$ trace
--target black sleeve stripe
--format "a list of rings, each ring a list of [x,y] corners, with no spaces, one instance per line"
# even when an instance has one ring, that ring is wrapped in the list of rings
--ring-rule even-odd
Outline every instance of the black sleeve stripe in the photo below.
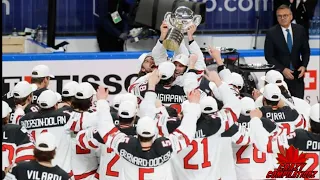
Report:
[[[269,119],[264,117],[262,117],[261,120],[262,123],[264,128],[270,133],[276,129],[276,124]]]
[[[239,129],[239,126],[235,124],[233,124],[230,128],[221,134],[221,137],[231,137],[237,133]]]

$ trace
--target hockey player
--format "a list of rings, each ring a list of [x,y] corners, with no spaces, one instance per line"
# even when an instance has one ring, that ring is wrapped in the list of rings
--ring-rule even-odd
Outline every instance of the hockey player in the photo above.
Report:
[[[35,160],[27,162],[23,162],[14,167],[11,172],[6,175],[5,180],[36,179],[44,179],[69,180],[69,175],[62,169],[58,165],[54,165],[52,162],[56,153],[56,144],[55,136],[48,132],[46,132],[39,135],[38,139],[36,140],[36,144],[34,150],[33,149]]]
[[[36,85],[38,89],[33,92],[32,104],[37,104],[37,99],[43,91],[47,90],[48,87],[50,82],[50,78],[54,78],[55,77],[51,74],[50,73],[49,67],[45,65],[37,65],[32,69],[31,78],[31,83]]]
[[[35,104],[31,104],[32,98],[32,94],[33,88],[32,90],[32,85],[30,84],[26,81],[22,81],[17,83],[12,92],[13,94],[13,98],[15,105],[16,109],[15,107],[14,113],[13,111],[10,118],[10,122],[14,124],[19,124],[19,122],[18,122],[21,117],[30,112],[38,112],[40,108],[36,105]]]
[[[11,109],[7,103],[3,101],[2,102],[2,135],[3,133],[2,142],[2,177],[4,177],[5,172],[9,172],[8,171],[11,167],[17,163],[28,160],[32,160],[34,158],[33,155],[33,150],[34,146],[26,129],[23,127],[19,125],[13,124],[9,124],[9,115],[11,111]]]
[[[79,86],[79,83],[74,81],[71,81],[63,85],[62,92],[61,97],[62,95],[62,102],[58,104],[58,109],[63,108],[63,109],[71,111],[73,108],[72,109],[71,105],[75,97],[75,95]]]
[[[88,149],[79,147],[76,142],[76,136],[79,131],[92,127],[97,125],[98,121],[96,112],[90,111],[92,100],[93,97],[96,93],[94,89],[91,84],[87,82],[84,82],[79,84],[76,90],[74,98],[71,105],[73,109],[72,113],[70,114],[70,118],[65,126],[67,135],[71,140],[71,159],[72,159],[71,163],[72,173],[75,179],[89,179],[93,178],[98,168],[99,161],[98,156],[98,151],[92,151]],[[99,106],[96,107],[99,108]]]
[[[71,131],[76,133],[82,130],[92,126],[95,126],[97,122],[96,115],[93,111],[89,111],[90,108],[92,104],[92,101],[93,97],[96,93],[94,89],[91,84],[87,82],[84,82],[79,84],[76,90],[75,97],[71,105],[73,109],[73,111],[67,125]]]
[[[299,114],[295,109],[291,109],[291,107],[287,106],[280,107],[280,102],[282,95],[281,96],[281,91],[277,85],[273,84],[268,84],[264,87],[263,98],[264,106],[259,109],[263,112],[263,117],[268,118],[272,120],[276,123],[281,125],[281,126],[285,128],[287,133],[293,132],[295,129],[299,129],[299,128],[303,129],[306,128],[306,121],[303,116],[304,115]]]
[[[151,53],[143,53],[143,55],[142,53],[138,59],[139,61],[139,65],[138,80],[141,77],[145,76],[147,74],[152,72],[157,66],[156,67],[155,62],[153,58]]]
[[[56,138],[57,146],[56,155],[53,160],[53,164],[56,164],[69,173],[71,171],[70,167],[71,159],[71,155],[70,153],[71,149],[71,145],[70,141],[71,141],[68,137],[65,132],[65,126],[70,116],[69,112],[61,110],[62,109],[57,109],[57,97],[54,91],[48,90],[44,90],[37,99],[38,106],[40,107],[40,112],[31,112],[22,117],[19,121],[19,124],[26,128],[32,136],[35,141],[39,135],[44,132],[49,132],[53,134]]]

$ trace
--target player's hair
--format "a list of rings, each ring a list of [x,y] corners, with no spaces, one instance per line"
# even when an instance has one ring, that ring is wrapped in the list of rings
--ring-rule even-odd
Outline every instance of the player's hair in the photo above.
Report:
[[[43,111],[55,111],[56,109],[56,105],[52,106],[54,107],[48,108],[41,108],[40,106],[40,110]]]
[[[50,78],[48,77],[32,77],[31,79],[31,83],[40,84],[44,81],[45,78]]]
[[[122,124],[128,124],[132,123],[135,119],[135,117],[129,118],[123,118],[119,116],[118,120],[119,118],[119,123]]]
[[[279,86],[280,91],[281,90],[282,95],[284,95],[289,94],[287,95],[291,94],[289,92],[285,87],[286,86],[280,85],[282,86]]]
[[[29,95],[23,98],[14,98],[14,104],[17,105],[19,104],[23,106],[26,104],[26,100],[31,96],[32,98],[32,93],[29,94]]]
[[[166,80],[160,80],[158,84],[161,85],[170,85],[174,80],[174,74],[173,76]]]
[[[112,106],[110,106],[110,112],[113,113],[118,114],[118,110],[116,109]],[[118,105],[118,107],[119,107],[119,106]]]
[[[37,161],[42,162],[50,162],[54,157],[56,153],[56,151],[55,150],[51,151],[42,151],[35,148],[34,149],[34,156]],[[49,147],[45,144],[39,144],[39,147],[45,147],[43,148]]]
[[[211,113],[207,114],[205,113],[201,113],[200,117],[198,118],[197,125],[199,122],[203,122],[204,124],[208,123],[209,125],[211,123],[213,119],[212,115],[216,113]]]
[[[4,117],[3,119],[2,117],[2,125],[4,125],[8,124],[9,120],[9,118],[8,117]]]
[[[72,102],[74,100],[74,96],[66,97],[62,96],[62,102]]]
[[[277,12],[279,10],[286,9],[290,10],[291,13],[291,10],[289,6],[285,4],[280,5],[277,9]]]
[[[147,73],[142,71],[142,70],[141,68],[137,75],[138,77],[139,78],[147,74]]]
[[[265,98],[264,98],[267,105],[272,106],[277,106],[279,103],[279,101],[271,101]]]
[[[72,100],[72,105],[71,105],[74,109],[78,109],[83,111],[87,111],[91,106],[91,98],[85,99],[79,99],[75,98],[73,102]]]
[[[140,142],[147,142],[151,141],[154,137],[155,136],[149,137],[143,137],[139,135],[138,134],[138,138]]]
[[[310,120],[310,127],[312,132],[315,133],[320,134],[320,123],[318,123],[312,120]]]

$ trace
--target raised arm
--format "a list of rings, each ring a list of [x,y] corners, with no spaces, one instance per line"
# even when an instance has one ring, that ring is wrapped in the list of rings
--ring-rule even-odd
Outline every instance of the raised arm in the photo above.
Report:
[[[218,88],[219,92],[220,92],[220,96],[222,100],[224,105],[223,108],[226,109],[230,110],[233,115],[233,119],[235,122],[238,118],[240,114],[241,109],[241,105],[240,101],[231,90],[227,84],[222,82],[217,72],[213,71],[208,71],[207,69],[205,77],[210,81],[215,83]]]
[[[102,87],[100,85],[97,91],[97,115],[97,126],[91,127],[85,130],[80,131],[77,135],[76,139],[77,141],[77,145],[85,149],[99,149],[101,142],[102,144],[106,143],[108,136],[118,130],[114,125],[112,117],[110,113],[110,107],[107,101],[108,95],[108,91],[107,91]]]
[[[263,124],[261,120],[262,114],[262,112],[258,109],[257,109],[250,112],[251,120],[250,122],[251,128],[250,127],[251,132],[251,136],[254,141],[255,144],[258,149],[263,152],[272,153],[283,152],[284,148],[288,147],[288,141],[286,137],[286,131],[284,131],[284,129],[277,127],[274,131],[274,132],[270,134],[263,126]]]
[[[212,58],[216,61],[218,68],[217,68],[219,76],[220,76],[221,80],[229,84],[232,82],[232,78],[231,71],[225,67],[223,61],[221,57],[221,53],[220,50],[219,50],[214,47],[209,46],[209,50],[208,52]]]
[[[162,62],[164,62],[168,60],[168,56],[167,52],[162,43],[166,36],[168,32],[168,25],[163,21],[160,27],[161,34],[159,39],[156,44],[152,50],[152,56],[154,59],[155,63],[157,66]]]
[[[199,46],[195,40],[194,39],[193,35],[195,32],[197,28],[195,25],[191,25],[193,26],[190,26],[187,32],[189,43],[189,49],[191,54],[196,54],[198,58],[198,59],[195,65],[195,69],[202,73],[203,73],[206,67],[206,65],[204,60],[204,56]]]
[[[160,71],[156,69],[149,75],[148,82],[148,89],[140,105],[140,116],[142,117],[147,116],[154,119],[157,113],[156,102],[157,96],[155,92],[155,88],[158,83],[160,80],[161,76],[159,72]]]
[[[183,112],[184,116],[181,122],[180,126],[171,133],[168,138],[170,141],[172,145],[172,151],[177,152],[188,146],[193,139],[196,131],[196,123],[199,117],[200,117],[201,111],[199,101],[200,103],[200,94],[199,90],[194,90],[188,95],[188,99],[189,103],[186,103],[183,108]]]

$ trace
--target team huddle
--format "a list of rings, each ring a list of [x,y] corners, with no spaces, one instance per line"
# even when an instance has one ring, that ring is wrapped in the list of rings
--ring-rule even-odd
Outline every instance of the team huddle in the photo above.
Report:
[[[126,93],[117,94],[110,102],[108,90],[100,85],[96,90],[88,81],[80,83],[71,81],[63,85],[61,94],[48,89],[52,75],[48,66],[40,65],[33,67],[31,83],[24,81],[18,82],[12,90],[3,96],[2,107],[3,131],[2,154],[2,175],[4,179],[25,179],[62,180],[66,179],[137,180],[169,180],[258,179],[279,178],[271,172],[278,168],[277,154],[292,146],[307,154],[307,160],[303,170],[312,172],[311,179],[319,179],[320,126],[319,111],[319,103],[311,106],[303,100],[290,95],[282,74],[275,70],[269,70],[263,78],[265,86],[259,90],[255,90],[250,94],[242,93],[244,81],[241,75],[230,71],[224,64],[218,49],[210,47],[209,53],[217,64],[217,71],[209,71],[206,66],[203,53],[193,37],[196,27],[192,25],[188,31],[188,46],[183,43],[170,59],[162,43],[169,29],[164,22],[161,26],[161,36],[151,53],[143,53],[139,58],[139,67],[138,78],[129,87]]]

